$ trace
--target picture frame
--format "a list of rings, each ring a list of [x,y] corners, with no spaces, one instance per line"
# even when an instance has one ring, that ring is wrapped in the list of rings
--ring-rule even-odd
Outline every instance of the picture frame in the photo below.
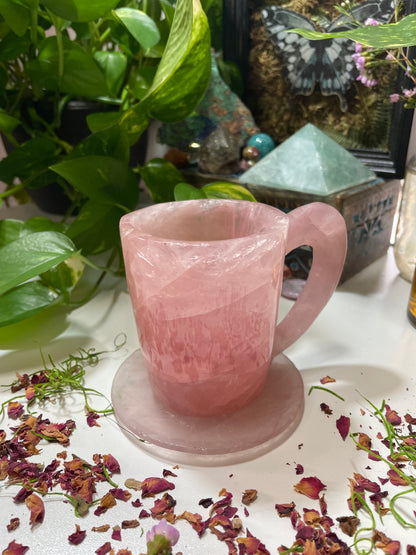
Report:
[[[386,149],[374,148],[347,148],[351,153],[369,167],[380,177],[386,179],[401,179],[404,175],[413,117],[413,110],[404,108],[403,103],[399,102],[391,105],[390,129]],[[234,62],[240,70],[245,92],[247,88],[250,69],[249,61],[251,44],[250,40],[251,22],[250,24],[251,14],[249,0],[223,0],[223,26],[224,30],[223,45],[224,60]],[[404,71],[398,70],[397,75],[396,90],[399,91],[408,86],[409,80]],[[416,12],[416,0],[406,0],[405,5],[405,14]],[[410,54],[411,59],[416,57],[416,48],[412,46]],[[247,100],[243,96],[243,101]]]

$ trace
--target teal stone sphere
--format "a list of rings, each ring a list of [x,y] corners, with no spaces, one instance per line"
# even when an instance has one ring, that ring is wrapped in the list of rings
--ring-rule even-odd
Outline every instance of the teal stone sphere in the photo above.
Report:
[[[247,146],[253,146],[257,148],[260,153],[260,158],[262,158],[273,150],[275,146],[273,139],[269,135],[265,133],[259,133],[250,137],[247,143]]]

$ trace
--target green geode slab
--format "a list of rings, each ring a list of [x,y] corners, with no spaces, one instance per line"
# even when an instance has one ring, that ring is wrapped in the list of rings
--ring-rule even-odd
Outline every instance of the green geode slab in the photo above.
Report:
[[[377,179],[377,175],[345,149],[312,124],[307,124],[240,176],[239,181],[244,184],[257,185],[326,196],[352,187],[373,181]]]

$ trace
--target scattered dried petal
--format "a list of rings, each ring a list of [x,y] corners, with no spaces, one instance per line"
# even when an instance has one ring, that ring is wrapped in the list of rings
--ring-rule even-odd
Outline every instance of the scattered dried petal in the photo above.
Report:
[[[167,490],[171,490],[175,488],[175,485],[163,478],[149,477],[142,481],[141,484],[142,497],[153,496],[153,495]]]
[[[320,407],[321,411],[328,415],[331,415],[333,412],[331,408],[325,403],[322,402],[320,405]]]
[[[318,499],[320,492],[327,486],[321,482],[317,477],[306,477],[301,479],[299,483],[294,486],[294,489],[298,492],[312,499]]]
[[[68,542],[74,545],[79,545],[84,540],[86,535],[86,531],[81,530],[79,525],[75,523],[75,528],[76,528],[75,532],[68,536]]]
[[[30,524],[32,525],[43,522],[44,516],[44,505],[42,500],[39,496],[32,492],[25,500],[26,505],[30,511]]]
[[[134,519],[135,520],[126,520],[122,521],[121,526],[122,529],[128,529],[135,528],[139,526],[140,526],[140,522],[138,520]]]
[[[10,401],[7,407],[7,411],[8,417],[12,419],[16,419],[20,417],[23,413],[23,406],[20,402],[16,401]]]
[[[373,481],[371,481],[360,474],[358,473],[354,473],[354,478],[360,487],[364,490],[370,491],[371,492],[376,493],[380,491],[380,485]]]
[[[99,555],[107,555],[112,549],[111,543],[109,542],[107,542],[104,544],[95,551],[96,554]]]
[[[351,537],[354,535],[357,529],[360,522],[359,518],[355,516],[347,516],[343,517],[340,517],[336,519],[339,523],[341,530],[347,535]]]
[[[344,442],[349,432],[350,424],[350,418],[342,415],[338,418],[336,422],[336,426]]]
[[[295,508],[295,504],[296,503],[293,502],[286,504],[275,504],[275,508],[280,518],[281,517],[287,517],[291,515]]]
[[[24,546],[21,544],[16,543],[13,539],[2,553],[2,555],[23,555],[29,548],[28,546]]]
[[[304,468],[301,464],[297,464],[295,469],[296,475],[300,475],[303,474],[304,470]]]
[[[113,533],[112,531],[111,539],[118,541],[121,541],[121,529],[119,525],[115,525],[113,528]]]
[[[409,482],[400,476],[394,469],[390,468],[387,473],[392,484],[398,486],[405,486],[409,485]]]
[[[391,409],[389,405],[385,405],[385,412],[386,420],[394,426],[396,425],[400,425],[402,421],[400,416],[398,415],[397,411]]]
[[[243,504],[248,505],[255,501],[257,497],[257,490],[255,489],[246,489],[243,494],[242,498],[242,502]]]
[[[17,529],[20,523],[20,519],[17,517],[15,517],[10,519],[10,523],[7,525],[7,529],[9,532],[13,531]]]
[[[358,438],[358,444],[356,448],[359,449],[362,447],[366,449],[370,449],[371,447],[371,440],[369,436],[367,434],[360,432]]]
[[[90,529],[94,532],[105,532],[109,530],[110,526],[109,524],[106,524],[101,526],[95,527],[95,526]]]
[[[329,376],[327,376],[325,377],[320,379],[320,383],[324,385],[325,384],[329,383],[333,383],[337,381],[333,378]]]

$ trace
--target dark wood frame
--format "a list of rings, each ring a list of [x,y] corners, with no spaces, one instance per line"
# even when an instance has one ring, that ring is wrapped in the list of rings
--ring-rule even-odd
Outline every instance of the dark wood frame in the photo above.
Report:
[[[413,110],[405,109],[402,103],[392,105],[391,127],[387,151],[374,149],[350,149],[353,154],[372,169],[378,176],[388,179],[401,179],[404,175],[413,116]],[[249,69],[248,65],[250,45],[249,41],[250,19],[248,0],[223,0],[223,24],[224,34],[223,41],[224,59],[235,62],[241,71],[244,85],[246,85]],[[399,71],[397,81],[397,91],[409,86],[409,80],[405,75],[403,71]],[[416,0],[407,0],[406,5],[406,14],[416,12]],[[411,48],[410,58],[416,58],[416,47]]]

